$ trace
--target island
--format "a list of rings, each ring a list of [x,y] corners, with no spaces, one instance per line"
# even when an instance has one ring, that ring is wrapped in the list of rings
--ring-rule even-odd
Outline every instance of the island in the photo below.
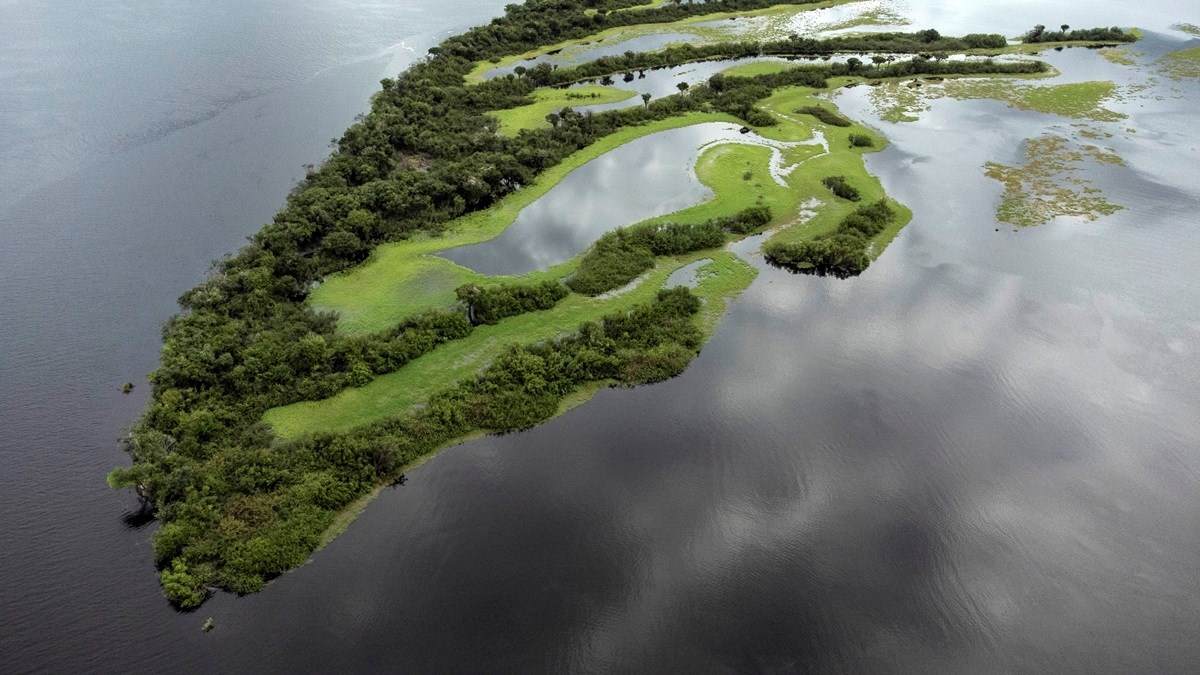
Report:
[[[828,95],[845,87],[1046,77],[1054,71],[1030,53],[1067,46],[1115,46],[1137,39],[1121,29],[1032,31],[1019,42],[992,33],[947,37],[934,30],[853,33],[826,37],[725,31],[718,23],[754,20],[754,26],[840,2],[713,0],[703,3],[626,0],[530,0],[489,23],[448,39],[400,76],[383,80],[366,113],[344,132],[331,156],[288,194],[284,206],[241,250],[221,261],[208,279],[180,297],[181,312],[167,323],[150,403],[123,443],[133,462],[109,474],[110,486],[134,489],[161,521],[152,546],[165,596],[182,609],[197,608],[214,589],[250,594],[304,561],[348,526],[373,495],[440,450],[477,436],[528,429],[587,401],[599,388],[654,383],[682,373],[715,330],[728,303],[758,274],[742,255],[747,248],[796,273],[849,277],[863,273],[912,218],[867,170],[863,156],[885,148],[885,136],[841,114]],[[573,249],[520,258],[505,232],[544,227],[521,216],[597,160],[627,147],[691,138],[675,155],[692,164],[702,197],[673,212],[606,224],[604,210],[590,210],[589,240]],[[492,273],[454,260],[491,261]]]

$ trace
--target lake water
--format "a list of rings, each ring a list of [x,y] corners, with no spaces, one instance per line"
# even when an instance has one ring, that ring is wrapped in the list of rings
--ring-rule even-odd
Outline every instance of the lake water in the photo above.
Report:
[[[1065,221],[1015,232],[993,222],[1002,187],[982,174],[984,161],[1021,162],[1021,140],[1047,132],[1073,134],[1070,122],[985,101],[936,100],[918,123],[894,125],[876,120],[864,86],[837,97],[845,112],[881,127],[893,145],[867,160],[891,195],[913,208],[914,221],[866,273],[852,280],[796,276],[766,266],[686,374],[657,386],[602,392],[589,404],[530,432],[478,440],[445,452],[380,497],[347,532],[305,566],[251,597],[218,595],[195,614],[176,613],[161,599],[149,555],[153,525],[125,518],[137,500],[104,486],[104,472],[127,461],[114,442],[145,402],[161,326],[177,295],[202,279],[209,261],[234,248],[277,208],[284,193],[364,105],[377,83],[448,33],[490,19],[504,3],[338,1],[309,6],[259,1],[137,7],[110,1],[57,3],[0,1],[0,424],[0,527],[0,647],[5,671],[405,670],[706,672],[735,670],[1196,672],[1200,667],[1200,289],[1192,266],[1200,245],[1200,121],[1198,84],[1165,80],[1115,106],[1129,119],[1101,126],[1129,166],[1094,176],[1123,211],[1095,222]],[[989,1],[887,5],[945,33],[1022,30],[1032,24],[1138,25],[1150,31],[1147,53],[1185,44],[1167,25],[1191,20],[1176,3],[1074,2],[1058,5]],[[1110,63],[1079,49],[1050,56],[1069,78],[1109,77]]]

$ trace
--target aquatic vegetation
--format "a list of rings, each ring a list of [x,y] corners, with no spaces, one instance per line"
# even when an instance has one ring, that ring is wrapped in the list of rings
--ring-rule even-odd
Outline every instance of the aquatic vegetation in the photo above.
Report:
[[[1168,53],[1159,60],[1157,64],[1159,70],[1168,77],[1177,80],[1191,78],[1200,78],[1200,46]]]
[[[1141,54],[1126,48],[1106,48],[1098,51],[1100,56],[1113,63],[1120,65],[1136,65],[1136,57]]]
[[[1200,26],[1190,23],[1177,23],[1170,26],[1172,29],[1186,33],[1193,36],[1200,37]]]
[[[1085,159],[1100,163],[1123,164],[1119,156],[1091,145],[1076,147],[1067,139],[1058,135],[1049,134],[1028,141],[1025,149],[1026,163],[1015,167],[993,162],[986,164],[986,175],[999,181],[1005,186],[1005,192],[997,213],[998,220],[1022,226],[1043,224],[1059,216],[1079,217],[1094,220],[1103,215],[1110,215],[1124,208],[1103,198],[1089,180],[1079,174]]]
[[[871,102],[882,119],[893,122],[915,121],[921,112],[929,109],[929,101],[941,98],[964,100],[988,99],[1001,101],[1017,109],[1056,114],[1066,117],[1099,121],[1118,121],[1126,116],[1103,106],[1104,102],[1115,99],[1116,85],[1105,81],[1096,81],[1043,86],[1023,85],[1004,79],[988,78],[984,79],[948,79],[937,81],[886,82],[871,89],[870,96]]]

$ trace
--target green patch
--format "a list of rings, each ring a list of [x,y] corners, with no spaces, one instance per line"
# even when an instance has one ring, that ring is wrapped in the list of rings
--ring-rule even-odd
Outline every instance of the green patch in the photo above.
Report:
[[[601,86],[586,86],[570,89],[539,89],[534,94],[535,103],[510,109],[496,111],[489,113],[500,122],[499,131],[502,135],[513,136],[523,129],[534,129],[549,128],[550,124],[546,118],[551,113],[565,107],[579,107],[624,101],[636,96],[636,92]]]
[[[1099,55],[1110,62],[1120,65],[1127,65],[1131,66],[1136,64],[1136,57],[1139,53],[1127,48],[1106,48],[1098,51]]]
[[[1189,34],[1193,36],[1200,37],[1200,26],[1190,23],[1176,23],[1171,26],[1172,29]]]
[[[1168,77],[1176,80],[1200,78],[1200,46],[1169,53],[1160,59],[1158,63],[1159,70]]]
[[[1102,215],[1110,215],[1124,208],[1106,200],[1092,183],[1079,173],[1085,159],[1097,163],[1124,164],[1119,156],[1091,145],[1075,147],[1065,138],[1057,135],[1046,135],[1028,142],[1026,148],[1026,164],[1015,167],[993,162],[986,163],[986,175],[999,181],[1006,187],[997,215],[998,220],[1016,225],[1026,226],[1043,224],[1059,216],[1079,217],[1094,221]]]
[[[1116,85],[1105,81],[1096,81],[1044,86],[1021,85],[1007,79],[995,78],[971,78],[964,79],[890,81],[871,87],[870,101],[882,119],[892,122],[915,121],[923,111],[929,110],[931,100],[943,98],[962,100],[998,100],[1014,108],[1095,121],[1116,121],[1126,117],[1102,105],[1115,97]]]

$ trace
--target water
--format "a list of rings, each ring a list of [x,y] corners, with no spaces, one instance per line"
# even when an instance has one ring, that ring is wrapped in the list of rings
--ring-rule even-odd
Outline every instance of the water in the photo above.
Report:
[[[790,143],[769,140],[753,133],[742,134],[740,126],[727,123],[706,123],[654,133],[626,144],[574,170],[546,194],[522,210],[512,224],[501,235],[484,242],[453,248],[439,254],[458,264],[488,275],[513,275],[542,270],[575,257],[606,232],[658,216],[673,213],[712,198],[713,192],[696,177],[695,168],[701,152],[718,144],[741,143],[773,147],[771,175],[780,185],[795,166],[785,164],[781,151],[803,145],[827,145],[820,131],[810,141]]]
[[[626,39],[615,36],[605,41],[595,41],[585,45],[574,45],[552,54],[543,54],[505,66],[493,68],[483,74],[486,79],[515,73],[515,69],[520,66],[530,68],[545,63],[566,67],[577,65],[606,56],[617,56],[630,52],[655,51],[671,45],[699,42],[698,36],[688,33],[654,33]]]
[[[675,672],[731,670],[1195,672],[1200,666],[1200,533],[1200,366],[1200,292],[1191,265],[1200,244],[1196,84],[1165,81],[1124,105],[1112,144],[1130,164],[1102,185],[1127,210],[1095,222],[1063,222],[1017,232],[993,226],[1001,186],[982,175],[983,161],[1019,162],[1020,141],[1049,129],[1070,134],[1071,123],[986,102],[936,101],[918,124],[879,125],[893,145],[868,160],[891,194],[914,210],[914,221],[866,274],[852,280],[796,276],[765,267],[685,375],[649,388],[602,391],[593,402],[528,433],[482,439],[443,453],[377,500],[351,529],[304,567],[250,598],[218,595],[197,614],[176,614],[160,598],[147,544],[154,525],[133,528],[121,520],[136,500],[103,486],[103,472],[126,461],[113,441],[146,401],[143,374],[157,362],[157,330],[178,294],[202,278],[208,260],[233,248],[275,209],[288,186],[360,109],[379,78],[418,52],[447,31],[487,20],[501,3],[332,3],[302,10],[263,1],[139,10],[135,24],[117,2],[59,11],[49,4],[0,3],[2,144],[0,230],[1,438],[0,648],[7,671],[605,670]],[[976,1],[915,7],[917,22],[949,33],[1048,24],[1138,24],[1152,31],[1186,20],[1175,3],[1079,2],[1055,7]],[[1107,72],[1093,52],[1063,53],[1068,78]],[[865,87],[837,99],[848,115],[871,120]],[[15,82],[67,93],[76,103],[41,95],[14,96]],[[247,81],[260,81],[260,94],[233,103]],[[171,63],[173,53],[192,75],[144,66]],[[139,385],[130,397],[117,390],[129,378]]]

